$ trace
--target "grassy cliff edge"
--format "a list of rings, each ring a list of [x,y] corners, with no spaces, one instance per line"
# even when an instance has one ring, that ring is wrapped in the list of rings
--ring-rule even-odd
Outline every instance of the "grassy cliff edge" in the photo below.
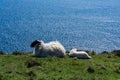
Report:
[[[4,52],[0,52],[0,80],[120,80],[120,51],[118,50],[114,50],[116,51],[108,52],[105,51],[99,54],[94,53],[96,52],[91,52],[90,54],[92,57],[92,59],[83,59],[71,58],[68,56],[67,56],[63,58],[51,57],[41,58],[37,58],[32,55],[34,54],[22,52],[14,52],[11,54],[4,54]]]

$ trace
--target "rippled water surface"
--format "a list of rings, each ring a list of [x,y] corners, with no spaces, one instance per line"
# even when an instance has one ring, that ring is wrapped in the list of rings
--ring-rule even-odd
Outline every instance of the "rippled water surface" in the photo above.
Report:
[[[10,52],[17,50],[22,51],[30,51],[32,50],[29,46],[33,40],[39,39],[44,41],[47,42],[54,40],[58,40],[59,41],[64,45],[67,50],[69,50],[74,47],[78,48],[79,49],[84,49],[98,51],[98,52],[106,50],[109,51],[116,49],[120,49],[120,0],[0,0],[0,49],[1,51]]]

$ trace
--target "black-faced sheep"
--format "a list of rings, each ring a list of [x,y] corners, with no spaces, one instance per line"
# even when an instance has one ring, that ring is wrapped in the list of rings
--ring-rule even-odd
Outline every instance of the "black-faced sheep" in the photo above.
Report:
[[[77,51],[77,49],[72,49],[69,54],[70,57],[75,57],[83,59],[90,59],[92,57],[90,56],[89,56],[87,52],[83,51]]]
[[[30,46],[33,48],[35,48],[34,52],[33,52],[36,57],[45,57],[50,56],[63,57],[66,55],[66,50],[65,49],[60,42],[56,41],[52,41],[48,43],[43,43],[45,42],[38,40],[36,40],[32,42]]]

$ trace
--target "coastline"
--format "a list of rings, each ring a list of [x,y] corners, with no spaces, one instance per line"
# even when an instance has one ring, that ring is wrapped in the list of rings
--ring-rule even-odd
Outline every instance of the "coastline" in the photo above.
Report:
[[[34,57],[34,55],[30,52],[18,52],[16,51],[10,54],[1,54],[0,52],[0,79],[3,80],[119,80],[120,78],[119,73],[120,75],[120,61],[119,63],[120,55],[120,50],[116,51],[109,52],[109,53],[104,51],[103,53],[97,54],[96,54],[93,52],[90,54],[92,58],[90,59],[83,59],[71,58],[68,56],[62,57],[64,58],[52,57],[48,57],[42,58]]]

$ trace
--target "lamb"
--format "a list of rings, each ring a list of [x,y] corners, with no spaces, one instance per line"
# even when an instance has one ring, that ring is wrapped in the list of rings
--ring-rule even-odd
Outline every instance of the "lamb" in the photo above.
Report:
[[[90,59],[92,57],[90,56],[89,56],[87,52],[83,51],[77,51],[77,49],[75,48],[73,49],[72,49],[68,55],[71,57],[75,57],[85,59]]]
[[[52,41],[48,43],[45,43],[41,40],[36,40],[32,42],[30,46],[30,47],[35,48],[34,52],[33,52],[36,57],[46,57],[50,56],[63,57],[66,55],[66,51],[62,44],[58,41]]]

